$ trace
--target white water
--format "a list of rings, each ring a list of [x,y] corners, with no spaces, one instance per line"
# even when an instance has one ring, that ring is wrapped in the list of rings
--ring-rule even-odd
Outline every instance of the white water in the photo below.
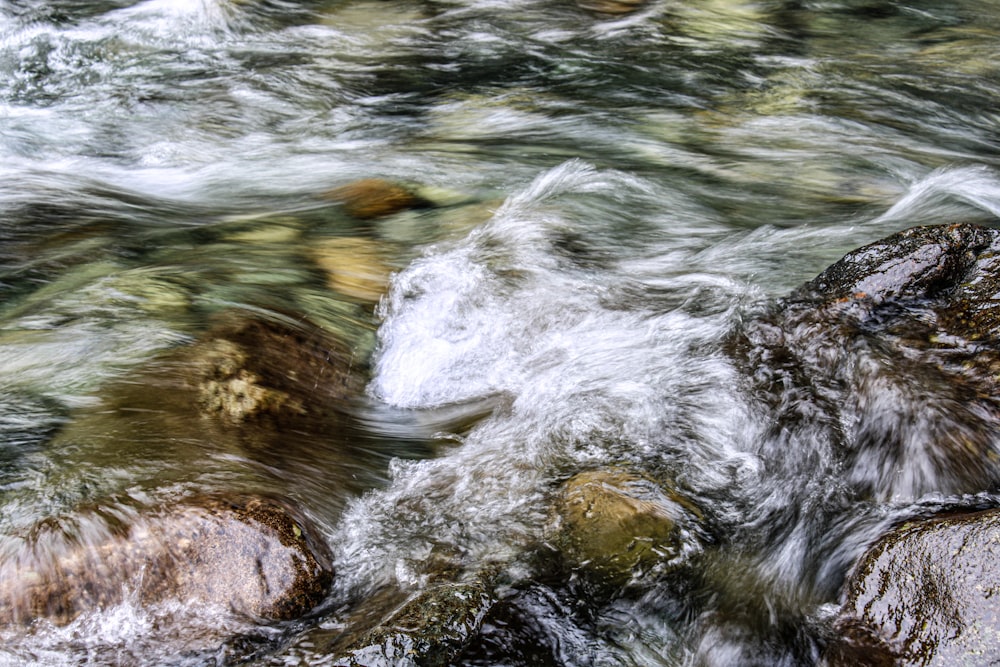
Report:
[[[444,552],[469,570],[538,552],[553,531],[552,500],[564,480],[583,470],[625,466],[672,482],[704,510],[713,541],[690,535],[690,553],[705,556],[714,601],[692,600],[651,576],[634,598],[592,602],[590,622],[579,622],[565,590],[532,581],[532,565],[510,566],[524,614],[559,645],[558,665],[809,663],[808,639],[788,636],[787,627],[820,622],[851,562],[891,518],[937,502],[935,463],[913,450],[912,464],[880,501],[853,501],[827,429],[816,425],[768,441],[769,424],[722,343],[741,323],[854,248],[915,224],[997,221],[1000,205],[994,109],[992,7],[970,0],[939,7],[894,3],[887,17],[871,18],[852,3],[647,3],[637,12],[612,17],[539,2],[334,2],[121,0],[116,2],[0,2],[0,425],[4,528],[13,533],[84,503],[116,496],[153,501],[195,491],[226,491],[233,480],[289,495],[320,523],[336,556],[337,578],[325,616],[286,626],[245,625],[209,610],[122,606],[86,614],[69,625],[6,629],[0,662],[58,664],[205,664],[239,658],[243,649],[218,637],[252,634],[251,646],[318,665],[330,660],[308,630],[336,626],[380,586],[419,592],[435,574],[426,564]],[[105,389],[202,332],[211,313],[230,307],[287,310],[350,331],[360,356],[377,325],[366,427],[302,445],[291,432],[279,451],[243,449],[131,415],[101,423]],[[339,236],[362,237],[377,245],[395,272],[377,309],[332,294],[308,259],[314,247]],[[331,187],[378,176],[422,188],[440,207],[361,224],[319,196]],[[919,439],[942,415],[914,415],[903,391],[872,407]],[[294,240],[233,241],[278,219]]]

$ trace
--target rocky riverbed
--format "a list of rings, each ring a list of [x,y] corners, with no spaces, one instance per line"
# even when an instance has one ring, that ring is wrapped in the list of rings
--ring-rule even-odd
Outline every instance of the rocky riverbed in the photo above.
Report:
[[[0,614],[0,665],[420,664],[601,667],[973,663],[992,661],[991,547],[998,504],[996,256],[1000,185],[995,115],[1000,21],[988,0],[703,0],[23,0],[0,3]]]

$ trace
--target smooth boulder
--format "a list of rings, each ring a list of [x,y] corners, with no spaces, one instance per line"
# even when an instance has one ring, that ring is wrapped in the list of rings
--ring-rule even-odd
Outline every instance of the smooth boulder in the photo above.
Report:
[[[903,525],[874,544],[860,561],[846,586],[846,599],[837,625],[841,636],[827,649],[827,665],[953,665],[996,664],[1000,659],[1000,541],[1000,509],[917,521]]]
[[[317,528],[284,502],[260,496],[190,498],[178,503],[145,511],[121,506],[99,508],[41,522],[26,536],[5,538],[4,549],[7,555],[0,566],[0,619],[6,624],[26,624],[41,618],[57,623],[67,623],[83,613],[94,612],[128,600],[146,606],[175,600],[186,607],[202,605],[218,606],[256,620],[285,620],[305,615],[325,598],[333,579],[331,556]]]
[[[578,473],[564,483],[556,504],[557,529],[551,540],[559,549],[564,565],[598,587],[622,587],[646,573],[675,566],[700,549],[699,512],[692,504],[677,493],[646,477],[624,469],[601,469]]]

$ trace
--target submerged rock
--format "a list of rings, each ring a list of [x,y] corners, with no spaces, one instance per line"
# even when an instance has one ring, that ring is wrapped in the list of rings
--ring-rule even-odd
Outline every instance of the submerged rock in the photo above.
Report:
[[[261,496],[194,498],[146,513],[106,508],[61,519],[44,520],[28,536],[9,540],[5,547],[9,555],[0,567],[0,623],[26,624],[41,618],[58,623],[67,623],[83,612],[92,612],[126,601],[146,605],[175,601],[184,605],[216,605],[253,619],[280,620],[296,618],[316,607],[324,598],[333,580],[331,557],[316,528],[284,503]]]
[[[405,210],[430,206],[427,201],[406,187],[382,179],[370,178],[360,180],[335,188],[324,193],[323,197],[340,203],[348,215],[363,220],[382,218]]]
[[[582,8],[600,14],[616,16],[633,12],[642,7],[646,2],[646,0],[577,0],[577,4]]]
[[[303,319],[266,312],[235,311],[224,314],[195,341],[162,353],[104,388],[101,403],[76,408],[46,446],[45,484],[8,490],[7,502],[44,503],[48,513],[70,512],[85,503],[132,492],[132,488],[161,489],[179,485],[201,491],[264,490],[282,497],[292,491],[312,497],[311,509],[319,515],[333,516],[351,494],[359,493],[380,479],[382,460],[356,419],[357,405],[364,387],[366,366],[339,338]],[[6,518],[22,528],[26,519],[13,512]]]
[[[406,666],[443,667],[450,664],[476,637],[484,619],[497,600],[492,575],[484,575],[467,582],[446,582],[434,584],[409,600],[378,625],[342,651],[333,664],[343,667],[402,667]]]
[[[763,314],[747,322],[732,348],[748,370],[751,393],[765,403],[772,415],[763,453],[775,469],[800,467],[802,471],[828,464],[844,475],[853,493],[879,500],[907,500],[929,493],[967,493],[996,488],[1000,481],[1000,381],[1000,260],[1000,231],[966,224],[913,228],[854,251]],[[829,443],[831,459],[804,459],[795,445],[798,440]]]
[[[1000,570],[996,565],[1000,556],[1000,509],[926,520],[907,524],[887,535],[870,548],[857,567],[846,588],[846,600],[838,626],[843,636],[828,648],[826,662],[830,665],[947,665],[994,664],[1000,661]]]
[[[624,586],[634,577],[654,568],[663,569],[679,562],[697,547],[692,532],[699,513],[691,504],[679,495],[642,476],[621,470],[598,470],[579,473],[565,483],[556,508],[559,518],[558,533],[554,539],[567,566],[599,585]]]
[[[326,273],[328,286],[338,293],[363,302],[377,302],[386,291],[391,270],[384,253],[376,242],[365,237],[325,239],[315,244],[312,249],[312,256],[317,265]]]
[[[337,403],[360,392],[364,381],[354,372],[359,365],[345,346],[321,330],[300,320],[296,321],[275,317],[262,318],[231,314],[204,335],[200,341],[178,353],[183,386],[193,390],[195,402],[203,413],[233,423],[266,418],[278,422],[308,417],[314,418],[337,410]]]

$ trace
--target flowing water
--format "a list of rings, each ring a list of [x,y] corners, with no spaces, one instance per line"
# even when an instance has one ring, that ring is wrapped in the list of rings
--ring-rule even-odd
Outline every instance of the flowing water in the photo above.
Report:
[[[650,0],[640,5],[540,0],[0,0],[0,570],[30,558],[23,539],[44,521],[70,521],[75,541],[101,540],[111,529],[79,508],[96,506],[123,523],[139,508],[196,493],[263,492],[289,497],[320,526],[334,554],[336,577],[330,600],[315,617],[286,624],[258,624],[215,610],[143,605],[129,598],[62,624],[46,620],[3,629],[0,662],[12,664],[214,664],[251,658],[263,664],[330,664],[323,644],[370,595],[387,586],[413,593],[428,585],[427,562],[448,552],[469,572],[487,563],[508,563],[506,590],[521,629],[488,624],[460,664],[671,665],[811,664],[819,658],[813,630],[831,610],[849,565],[892,516],[941,499],[929,489],[846,503],[824,434],[808,432],[775,457],[765,415],[746,393],[721,341],[760,305],[791,290],[855,247],[917,223],[994,222],[1000,213],[1000,16],[989,0]],[[221,314],[233,310],[307,318],[349,345],[367,382],[343,428],[237,438],[157,409],[117,409]],[[713,535],[691,545],[703,564],[686,584],[654,576],[609,599],[585,599],[573,585],[541,573],[558,484],[581,471],[617,466],[675,481],[702,511]],[[323,193],[371,177],[405,184],[434,205],[371,219],[352,216]],[[371,260],[391,279],[383,297],[329,286],[316,253],[347,241],[341,264]]]

